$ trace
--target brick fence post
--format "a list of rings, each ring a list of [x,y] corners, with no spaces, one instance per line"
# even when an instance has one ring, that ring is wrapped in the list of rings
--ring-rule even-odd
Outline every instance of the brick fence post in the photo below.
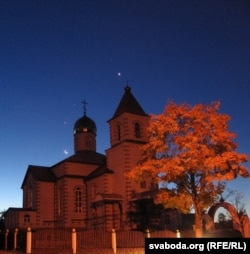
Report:
[[[73,254],[76,254],[76,231],[74,227],[72,230],[72,250]]]
[[[176,237],[179,238],[180,238],[180,231],[178,230],[176,230]]]
[[[14,235],[14,246],[13,250],[15,251],[17,247],[17,240],[18,228],[15,228]]]
[[[31,228],[29,227],[27,228],[26,239],[26,254],[31,254],[32,242],[32,235]]]
[[[116,234],[115,229],[112,229],[111,237],[112,245],[113,253],[116,253],[116,245],[117,247],[116,242]]]
[[[9,249],[8,248],[8,239],[9,229],[6,229],[5,234],[5,250]]]
[[[150,233],[149,229],[146,229],[145,233],[145,237],[148,238],[150,238]]]

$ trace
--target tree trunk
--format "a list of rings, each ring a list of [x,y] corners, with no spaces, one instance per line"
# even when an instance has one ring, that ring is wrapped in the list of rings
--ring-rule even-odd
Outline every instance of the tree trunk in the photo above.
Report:
[[[195,234],[196,238],[201,238],[202,236],[202,216],[200,212],[199,214],[198,210],[195,214]]]
[[[192,197],[194,205],[195,215],[195,234],[196,238],[201,238],[202,236],[202,215],[200,207],[198,201],[198,196],[195,183],[195,176],[192,172],[190,175],[192,193]]]

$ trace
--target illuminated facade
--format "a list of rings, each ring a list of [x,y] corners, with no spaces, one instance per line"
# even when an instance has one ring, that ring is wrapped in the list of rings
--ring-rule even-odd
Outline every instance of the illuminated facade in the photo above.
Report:
[[[52,166],[48,167],[29,165],[22,184],[23,196],[23,208],[9,208],[5,215],[7,228],[25,228],[30,225],[33,228],[67,228],[74,227],[86,229],[102,229],[109,230],[113,228],[120,229],[136,229],[139,224],[132,215],[138,213],[135,203],[135,201],[148,199],[151,187],[148,183],[136,183],[132,182],[125,177],[125,173],[127,172],[140,161],[141,155],[139,147],[147,142],[147,138],[146,129],[148,125],[149,118],[133,95],[129,86],[126,86],[124,93],[116,110],[112,117],[108,122],[110,129],[110,147],[105,151],[105,155],[96,152],[96,140],[97,128],[94,121],[86,115],[85,109],[83,116],[75,122],[74,129],[74,154]]]

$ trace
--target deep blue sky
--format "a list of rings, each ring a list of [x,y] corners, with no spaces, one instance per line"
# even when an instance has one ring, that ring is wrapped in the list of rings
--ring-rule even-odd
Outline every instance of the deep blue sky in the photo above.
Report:
[[[29,164],[50,166],[73,154],[73,123],[83,115],[82,100],[88,100],[87,115],[95,120],[98,129],[97,138],[97,150],[102,153],[109,147],[109,131],[107,122],[112,116],[123,94],[127,79],[133,93],[147,113],[160,114],[169,99],[179,103],[186,102],[192,105],[199,103],[207,104],[216,100],[221,100],[221,112],[231,115],[230,129],[238,135],[239,152],[250,154],[250,117],[250,1],[244,0],[87,0],[0,0],[0,7],[0,171],[0,211],[10,207],[22,206],[22,193],[20,187]],[[239,179],[230,185],[230,189],[236,189],[244,194],[244,201],[250,215],[250,179]]]

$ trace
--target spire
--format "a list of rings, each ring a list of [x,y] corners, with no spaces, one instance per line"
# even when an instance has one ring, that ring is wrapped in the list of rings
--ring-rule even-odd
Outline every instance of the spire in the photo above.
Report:
[[[130,113],[137,115],[142,115],[147,116],[147,115],[142,108],[131,92],[131,87],[127,84],[125,88],[124,87],[125,92],[114,114],[112,118],[112,119],[125,112]]]

